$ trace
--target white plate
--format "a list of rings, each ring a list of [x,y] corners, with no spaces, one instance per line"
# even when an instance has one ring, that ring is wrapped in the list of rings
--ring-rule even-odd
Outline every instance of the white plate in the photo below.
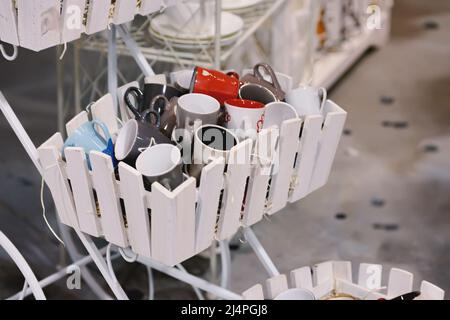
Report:
[[[222,9],[225,10],[238,10],[254,6],[263,1],[261,0],[222,0]]]
[[[173,47],[177,49],[190,50],[196,50],[198,51],[202,49],[202,46],[208,47],[214,44],[214,39],[203,41],[195,40],[193,39],[189,40],[165,38],[151,29],[149,29],[150,36],[158,43],[164,45],[166,44],[166,41]],[[234,43],[238,39],[242,32],[237,33],[232,35],[221,39],[221,46],[223,47],[228,46]]]
[[[164,37],[173,38],[170,40],[192,40],[197,41],[212,40],[215,36],[215,27],[214,23],[209,26],[205,26],[200,32],[190,29],[188,24],[182,31],[177,30],[171,25],[170,21],[166,15],[163,14],[156,17],[151,21],[150,30],[152,30]],[[235,34],[242,30],[244,26],[244,22],[240,16],[227,12],[223,12],[222,15],[221,36],[224,37],[230,36]]]

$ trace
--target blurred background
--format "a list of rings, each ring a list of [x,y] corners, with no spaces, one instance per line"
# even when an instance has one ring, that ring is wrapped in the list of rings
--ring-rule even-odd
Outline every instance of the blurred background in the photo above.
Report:
[[[417,281],[424,279],[450,291],[450,231],[450,53],[450,2],[446,0],[401,0],[376,2],[382,9],[381,29],[371,33],[361,31],[368,18],[362,10],[342,0],[337,8],[320,2],[263,0],[242,8],[229,1],[222,14],[222,32],[218,41],[199,39],[185,41],[167,38],[153,21],[164,14],[141,17],[128,27],[157,74],[201,65],[215,68],[241,70],[266,60],[278,71],[292,75],[296,83],[326,86],[329,90],[329,97],[348,112],[348,118],[328,184],[295,204],[291,204],[280,213],[257,224],[253,229],[281,272],[329,260],[347,260],[357,264],[364,262],[383,264],[386,268],[395,266],[413,272]],[[105,34],[101,33],[70,44],[61,61],[62,48],[51,48],[37,53],[20,48],[18,58],[11,63],[0,58],[0,87],[36,145],[40,145],[74,115],[107,92],[107,43]],[[40,197],[41,178],[3,116],[0,120],[0,228],[16,245],[39,277],[43,278],[69,263],[70,259],[46,226],[42,216]],[[238,235],[230,244],[232,259],[231,290],[241,292],[268,277],[249,246]],[[144,299],[148,295],[145,267],[117,260],[115,266],[117,277],[131,298]],[[196,297],[190,286],[155,271],[155,299],[192,299]],[[23,277],[8,256],[0,249],[0,297],[6,298],[23,288]],[[93,299],[96,295],[84,284],[81,290],[68,290],[65,278],[44,290],[50,299]],[[142,79],[139,69],[118,39],[119,56],[118,60],[119,84]],[[183,264],[190,273],[211,279],[209,254],[201,254]],[[53,201],[46,189],[44,199],[50,223],[56,227]],[[102,286],[106,286],[95,267],[90,266]],[[340,16],[344,5],[349,10],[354,14]],[[230,24],[230,14],[241,18]]]

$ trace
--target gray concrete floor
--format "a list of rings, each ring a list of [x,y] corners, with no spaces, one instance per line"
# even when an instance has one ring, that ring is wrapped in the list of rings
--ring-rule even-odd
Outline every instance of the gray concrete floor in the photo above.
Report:
[[[347,134],[342,139],[328,185],[298,203],[291,205],[268,221],[262,221],[254,229],[281,272],[331,259],[348,260],[356,265],[362,262],[381,263],[388,268],[394,266],[411,271],[416,275],[416,284],[424,278],[450,291],[450,231],[450,84],[450,3],[445,0],[397,0],[394,12],[392,41],[384,49],[367,54],[339,83],[331,92],[331,98],[348,111]],[[59,261],[58,247],[41,218],[39,199],[40,178],[4,119],[0,116],[0,142],[4,151],[0,153],[0,227],[17,245],[40,277],[48,275]],[[22,50],[20,59],[13,63],[0,62],[0,85],[37,145],[56,130],[55,81],[54,55],[52,50],[32,55]],[[233,251],[232,289],[239,292],[268,277],[247,245],[242,245],[239,250]],[[23,279],[4,254],[0,252],[0,297],[5,297],[21,288]],[[118,269],[119,279],[129,291],[138,295],[146,290],[145,270],[141,267],[119,264]],[[157,273],[156,286],[157,298],[194,298],[191,288]],[[87,287],[80,291],[68,291],[62,282],[49,288],[46,292],[50,298],[94,298]],[[204,258],[194,258],[187,263],[188,270],[201,276],[206,272],[208,263]],[[439,23],[438,29],[425,30],[423,26],[428,20]],[[382,96],[393,97],[393,103],[387,105],[380,102]],[[399,128],[385,127],[385,121],[398,121]],[[336,219],[336,213],[345,213],[345,219]],[[46,195],[47,206],[52,210],[51,199]],[[373,200],[383,205],[374,207]]]

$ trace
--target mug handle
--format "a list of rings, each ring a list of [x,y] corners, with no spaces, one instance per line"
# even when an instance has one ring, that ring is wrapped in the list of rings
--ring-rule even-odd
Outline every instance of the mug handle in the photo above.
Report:
[[[324,87],[320,87],[319,90],[319,95],[320,95],[322,99],[320,107],[320,111],[322,112],[324,108],[325,104],[327,100],[327,91]]]
[[[259,63],[255,65],[254,70],[254,74],[259,80],[264,81],[269,83],[278,90],[282,91],[281,85],[280,85],[277,77],[274,71],[271,66],[266,63]],[[272,83],[266,80],[265,80],[260,71],[260,69],[263,69],[266,73],[270,75]]]
[[[139,112],[139,107],[135,106],[131,101],[129,96],[132,94],[135,98],[137,100],[138,106],[142,104],[143,99],[144,95],[142,91],[139,88],[135,87],[131,87],[126,90],[126,91],[124,95],[124,100],[126,105],[138,120],[143,118]]]
[[[150,104],[150,109],[157,113],[161,116],[165,111],[170,103],[166,96],[162,95],[156,95],[152,100]],[[159,110],[155,110],[155,106],[159,100],[162,100],[164,102],[164,106],[160,108],[157,109]]]
[[[159,128],[161,124],[161,119],[160,114],[151,109],[149,109],[141,113],[143,114],[139,116],[141,121],[145,122],[149,116],[153,116],[153,118],[152,117],[148,118],[151,120],[149,122],[153,125]],[[153,120],[151,119],[155,119],[155,122],[151,121]]]
[[[109,130],[105,123],[99,120],[95,119],[91,121],[93,129],[93,130],[98,133],[98,132],[96,129],[96,125],[103,131],[105,138],[105,143],[108,144],[108,140],[112,140]],[[102,138],[103,138],[100,134],[98,135]]]
[[[227,73],[227,76],[234,78],[238,80],[239,80],[240,77],[238,73],[233,71],[231,71]]]

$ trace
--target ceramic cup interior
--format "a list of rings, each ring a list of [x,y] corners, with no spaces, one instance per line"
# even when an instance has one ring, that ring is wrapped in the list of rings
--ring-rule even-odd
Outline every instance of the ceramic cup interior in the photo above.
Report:
[[[149,148],[141,154],[138,158],[136,162],[136,168],[139,172],[145,176],[152,177],[160,176],[168,173],[181,163],[181,156],[180,151],[177,147],[170,144],[159,144],[153,146]]]
[[[290,289],[279,294],[274,300],[315,300],[315,296],[314,295],[310,290],[300,288],[296,288],[294,289]]]
[[[240,88],[239,95],[240,98],[246,100],[251,100],[260,102],[264,104],[268,104],[274,102],[278,100],[272,92],[268,89],[260,85],[256,84],[249,83],[244,85]]]
[[[181,96],[178,100],[178,104],[184,111],[194,114],[203,115],[214,113],[220,111],[220,103],[214,98],[204,94],[192,93]]]
[[[238,142],[238,140],[236,136],[228,130],[218,126],[211,125],[207,125],[199,128],[196,133],[198,139],[206,146],[212,149],[220,151],[227,151],[232,149]]]
[[[115,153],[116,159],[120,161],[126,158],[132,149],[135,141],[137,137],[138,127],[136,120],[132,119],[127,122],[121,129],[116,142],[115,149]]]

